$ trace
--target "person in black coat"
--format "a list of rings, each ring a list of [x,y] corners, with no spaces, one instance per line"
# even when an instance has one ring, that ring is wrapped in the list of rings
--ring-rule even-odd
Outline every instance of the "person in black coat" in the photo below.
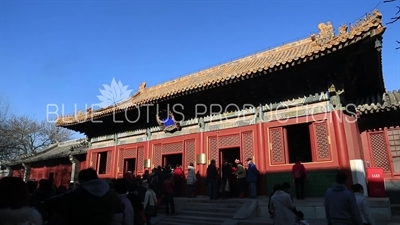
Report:
[[[132,184],[132,186],[131,186],[128,194],[127,197],[131,203],[134,211],[134,224],[137,225],[141,225],[145,224],[145,220],[144,222],[140,213],[144,210],[141,198],[139,195],[138,191],[138,187],[136,184]]]
[[[90,168],[89,169],[81,170],[78,176],[80,186],[64,194],[50,198],[43,203],[43,208],[49,215],[57,215],[65,225],[86,225],[90,224],[103,225],[110,225],[112,221],[114,214],[124,212],[125,206],[116,192],[111,189],[105,180],[99,179],[95,170]]]
[[[216,200],[218,197],[218,193],[217,195],[218,190],[217,186],[218,172],[216,165],[216,161],[215,160],[211,160],[211,162],[207,169],[207,181],[209,198],[212,200]]]

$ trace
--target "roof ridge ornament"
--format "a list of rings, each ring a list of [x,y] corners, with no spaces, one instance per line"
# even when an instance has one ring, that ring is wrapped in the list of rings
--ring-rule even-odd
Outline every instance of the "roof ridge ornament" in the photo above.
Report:
[[[322,46],[329,42],[330,41],[335,37],[334,29],[331,23],[331,22],[328,21],[325,25],[325,23],[320,23],[318,26],[318,30],[319,28],[320,32],[318,35],[312,34],[311,36],[311,40],[316,42],[317,45]]]
[[[139,87],[139,93],[141,93],[145,91],[146,87],[146,82],[142,82]]]

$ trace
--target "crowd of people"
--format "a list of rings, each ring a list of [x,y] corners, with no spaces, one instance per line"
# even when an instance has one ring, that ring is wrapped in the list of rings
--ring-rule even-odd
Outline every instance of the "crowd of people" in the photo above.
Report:
[[[156,216],[160,204],[165,204],[165,213],[169,215],[176,215],[174,197],[182,195],[185,184],[187,197],[195,197],[195,184],[197,180],[193,164],[191,163],[185,172],[181,165],[177,165],[174,169],[170,166],[154,168],[151,172],[147,171],[141,176],[133,176],[134,172],[127,171],[123,178],[107,181],[99,178],[95,170],[91,168],[81,170],[78,176],[79,183],[74,184],[69,187],[61,186],[55,188],[50,180],[40,180],[38,185],[35,181],[24,182],[21,178],[11,177],[6,177],[0,180],[0,225],[86,225],[90,224],[103,225],[151,225],[151,218]],[[347,177],[346,173],[338,172],[334,186],[327,190],[324,203],[327,221],[328,225],[375,225],[368,207],[366,198],[363,194],[363,187],[359,184],[352,185],[352,192],[346,188]],[[250,198],[257,197],[256,187],[258,172],[256,165],[248,158],[245,165],[237,159],[234,165],[225,160],[219,169],[216,165],[216,161],[212,160],[207,169],[206,186],[207,184],[209,199],[214,200],[219,198],[238,197],[243,198],[247,192]],[[309,225],[302,212],[297,210],[290,193],[290,183],[284,183],[275,185],[269,199],[268,207],[270,216],[273,220],[275,225]],[[293,181],[296,189],[296,198],[300,200],[304,199],[304,184],[307,179],[307,171],[299,158],[292,168]]]
[[[175,184],[180,182],[180,164],[173,170],[169,167],[153,169],[152,173],[147,172],[144,176],[134,176],[128,171],[123,178],[107,181],[99,178],[95,170],[91,168],[81,170],[78,176],[79,183],[72,185],[68,188],[62,186],[55,188],[49,180],[41,180],[37,183],[33,181],[24,182],[21,178],[13,177],[5,177],[0,180],[0,225],[86,225],[90,224],[103,225],[151,225],[151,218],[157,215],[157,206],[164,202],[165,206],[165,213],[175,215],[174,196],[176,192]],[[194,171],[189,174],[194,176]]]

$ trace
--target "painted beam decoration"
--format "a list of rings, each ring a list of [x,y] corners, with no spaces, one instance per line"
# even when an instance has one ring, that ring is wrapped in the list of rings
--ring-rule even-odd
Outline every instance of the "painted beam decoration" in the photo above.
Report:
[[[177,131],[180,131],[181,129],[180,123],[176,121],[174,116],[172,112],[168,112],[168,113],[164,110],[159,112],[158,112],[156,116],[157,122],[161,130],[162,130],[167,133],[173,133]],[[163,113],[166,114],[165,116],[159,115]]]

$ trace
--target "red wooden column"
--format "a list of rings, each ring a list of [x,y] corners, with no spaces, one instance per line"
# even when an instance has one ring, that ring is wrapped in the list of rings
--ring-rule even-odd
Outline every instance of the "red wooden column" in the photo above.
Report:
[[[205,184],[207,165],[208,167],[208,160],[210,157],[208,154],[208,148],[207,137],[206,139],[203,131],[200,133],[198,138],[196,138],[196,163],[195,167],[196,169],[196,174],[198,170],[198,174],[195,175],[198,179],[198,181],[196,185],[196,194],[199,195],[207,195],[207,187],[203,184]],[[205,164],[197,164],[197,154],[206,154],[206,159],[207,159]]]
[[[256,133],[258,141],[257,146],[258,152],[257,150],[257,155],[256,159],[257,161],[257,165],[261,175],[260,177],[261,181],[260,182],[260,186],[259,195],[267,195],[266,191],[267,187],[266,181],[266,177],[267,169],[266,171],[267,163],[267,159],[266,154],[267,150],[266,148],[264,135],[263,128],[263,123],[258,123],[257,126]]]
[[[333,111],[332,113],[331,111],[331,116],[332,120],[331,121],[333,124],[335,132],[337,147],[338,158],[339,164],[341,170],[347,173],[348,177],[348,183],[349,185],[352,181],[352,177],[349,158],[345,130],[344,125],[343,123],[347,120],[344,120],[344,116],[342,111]]]

